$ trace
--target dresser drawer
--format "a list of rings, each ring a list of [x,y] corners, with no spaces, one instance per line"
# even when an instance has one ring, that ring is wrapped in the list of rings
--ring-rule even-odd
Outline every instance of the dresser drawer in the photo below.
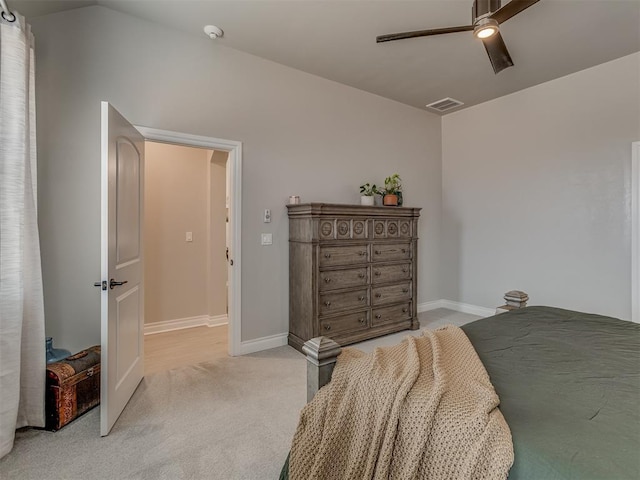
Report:
[[[411,243],[394,243],[392,244],[373,244],[372,247],[373,250],[372,261],[376,262],[380,262],[398,260],[407,260],[411,258]]]
[[[396,265],[372,266],[372,284],[388,283],[411,279],[412,277],[411,265],[409,262],[405,264]]]
[[[367,266],[358,268],[324,271],[320,272],[319,277],[319,287],[320,291],[324,291],[345,288],[361,286],[367,285],[369,281],[369,270]]]
[[[385,307],[376,308],[372,310],[372,314],[371,325],[375,327],[380,325],[387,324],[410,319],[412,316],[411,302],[403,304]]]
[[[369,300],[369,289],[367,288],[366,288],[348,292],[337,292],[323,293],[319,295],[319,315],[326,315],[342,311],[370,305]]]
[[[358,264],[367,263],[369,258],[367,245],[349,245],[347,246],[321,246],[319,250],[319,266],[321,267]]]
[[[372,305],[378,305],[406,300],[410,300],[412,298],[411,283],[407,282],[394,285],[378,287],[372,287]]]
[[[320,321],[320,335],[330,335],[347,331],[351,331],[365,329],[369,328],[369,311],[361,311],[363,312],[353,313],[345,315],[327,318]]]

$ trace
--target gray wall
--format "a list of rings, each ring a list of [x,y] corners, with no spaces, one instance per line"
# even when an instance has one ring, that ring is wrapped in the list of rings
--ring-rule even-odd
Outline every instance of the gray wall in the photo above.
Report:
[[[447,299],[487,307],[498,306],[499,294],[515,288],[527,291],[535,304],[543,304],[630,318],[631,251],[630,246],[630,180],[631,142],[640,140],[640,54],[636,53],[481,105],[443,117],[443,165],[442,296]]]
[[[328,201],[351,203],[359,201],[358,185],[366,181],[380,182],[387,175],[398,171],[405,179],[405,204],[424,208],[420,230],[418,303],[440,299],[438,261],[441,196],[441,137],[440,118],[429,113],[214,44],[201,33],[184,34],[97,6],[32,19],[36,39],[39,176],[39,200],[47,334],[56,337],[56,344],[75,351],[100,341],[99,290],[91,285],[100,278],[100,100],[109,101],[135,125],[243,141],[242,341],[286,332],[288,327],[288,251],[285,201],[290,194],[299,194],[304,201]],[[273,232],[274,245],[260,247],[260,232]],[[273,223],[262,224],[263,209],[272,209]]]

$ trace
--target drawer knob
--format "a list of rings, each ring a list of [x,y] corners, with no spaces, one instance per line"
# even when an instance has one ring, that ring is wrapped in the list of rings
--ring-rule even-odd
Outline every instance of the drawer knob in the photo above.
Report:
[[[404,248],[400,251],[402,251],[402,253],[406,253],[406,249]]]
[[[408,269],[404,268],[402,270],[403,273],[407,273],[408,271]]]
[[[366,321],[366,319],[364,318],[360,318],[359,321],[359,323],[364,324]]]
[[[376,293],[375,296],[377,298],[381,298],[382,296],[382,294],[380,293]]]
[[[366,298],[366,296],[359,296],[358,299],[360,301],[364,301]]]
[[[359,276],[359,278],[365,278],[365,274],[364,273],[360,273]]]
[[[360,256],[364,256],[368,253],[365,251],[360,251],[359,254]]]
[[[324,328],[328,331],[331,330],[331,326],[329,324],[325,324]]]
[[[406,313],[407,312],[407,308],[402,308],[402,313]]]
[[[328,259],[329,258],[331,257],[331,254],[327,253],[325,253],[324,257]]]
[[[402,291],[404,293],[408,293],[409,289],[408,291],[408,288],[403,288]]]
[[[381,318],[381,314],[376,314],[375,317],[376,319],[380,319]]]
[[[381,274],[381,272],[380,271],[376,271],[375,274],[376,276],[380,276]]]
[[[327,277],[324,279],[325,283],[330,283],[332,279],[328,277]]]
[[[330,307],[331,303],[330,301],[325,301],[324,304],[328,307]]]
[[[375,250],[375,254],[378,255],[382,254],[381,253],[381,251],[379,250]]]

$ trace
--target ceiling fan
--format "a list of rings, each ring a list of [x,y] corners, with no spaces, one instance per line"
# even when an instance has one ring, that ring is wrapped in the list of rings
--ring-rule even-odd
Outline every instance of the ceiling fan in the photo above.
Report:
[[[475,0],[472,9],[472,15],[473,21],[472,25],[441,28],[382,35],[376,37],[376,42],[379,43],[403,39],[444,34],[468,31],[473,31],[475,37],[481,39],[487,52],[493,68],[496,74],[505,69],[514,65],[499,30],[499,25],[539,1],[540,0],[512,0],[501,8],[501,0]]]

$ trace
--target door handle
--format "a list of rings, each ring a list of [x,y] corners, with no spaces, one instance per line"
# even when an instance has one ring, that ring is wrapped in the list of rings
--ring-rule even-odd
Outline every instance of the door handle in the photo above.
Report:
[[[128,281],[124,281],[120,282],[116,281],[112,278],[109,283],[109,288],[112,289],[116,286],[120,286],[124,284],[128,283]]]

